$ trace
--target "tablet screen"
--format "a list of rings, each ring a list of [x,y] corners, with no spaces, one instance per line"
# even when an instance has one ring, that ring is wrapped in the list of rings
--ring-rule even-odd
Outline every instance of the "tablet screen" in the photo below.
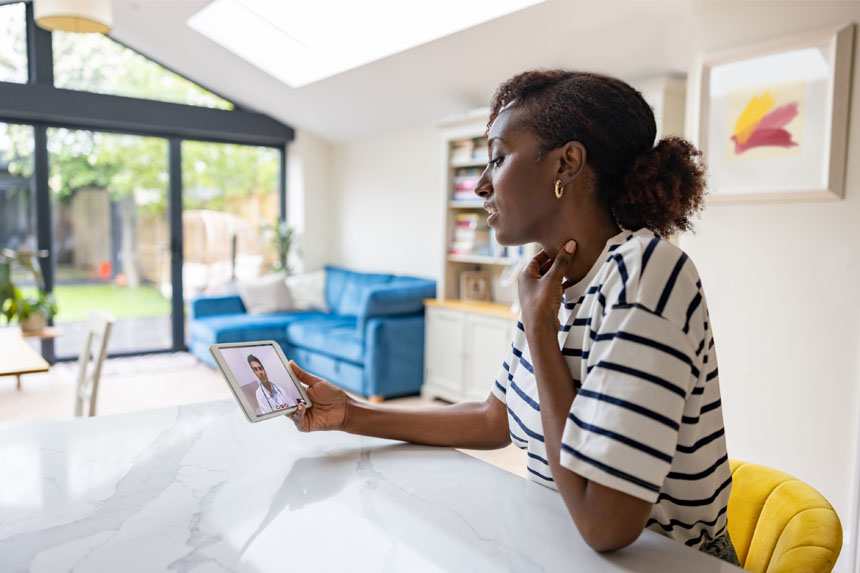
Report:
[[[256,416],[260,416],[294,407],[301,403],[306,403],[289,374],[284,363],[272,345],[268,344],[254,344],[230,347],[220,346],[219,350],[230,373]]]

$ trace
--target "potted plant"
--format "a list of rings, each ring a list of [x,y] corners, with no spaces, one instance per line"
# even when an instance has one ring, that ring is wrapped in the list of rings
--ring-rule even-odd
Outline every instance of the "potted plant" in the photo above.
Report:
[[[53,318],[57,312],[57,304],[53,295],[46,292],[44,280],[36,258],[48,256],[46,251],[33,252],[25,250],[19,250],[3,249],[0,253],[0,311],[8,323],[17,318],[23,332],[28,333],[39,332],[45,328],[47,321]],[[16,263],[30,271],[36,284],[36,296],[23,295],[20,289],[13,284],[11,274],[12,265]]]
[[[264,236],[277,252],[278,256],[277,260],[273,263],[272,268],[276,273],[282,271],[290,276],[292,270],[288,264],[288,257],[295,238],[295,230],[284,221],[277,217],[273,225],[264,225]]]
[[[17,315],[22,332],[27,333],[41,332],[47,326],[47,321],[53,318],[57,312],[57,305],[55,299],[52,294],[45,293],[43,290],[39,290],[36,297],[20,297],[17,302]]]

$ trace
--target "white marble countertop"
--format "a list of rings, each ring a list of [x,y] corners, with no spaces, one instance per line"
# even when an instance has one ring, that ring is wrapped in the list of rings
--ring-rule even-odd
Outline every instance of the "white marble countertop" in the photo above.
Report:
[[[0,426],[0,571],[281,571],[285,570],[342,571],[668,571],[726,572],[738,569],[647,530],[633,546],[605,556],[586,547],[556,492],[451,449],[418,446],[333,432],[299,434],[289,421],[277,419],[250,425],[232,401],[224,401],[105,417],[57,422],[6,423]]]

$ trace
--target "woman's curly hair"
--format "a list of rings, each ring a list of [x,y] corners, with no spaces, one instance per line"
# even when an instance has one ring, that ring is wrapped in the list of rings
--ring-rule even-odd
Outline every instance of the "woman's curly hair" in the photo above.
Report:
[[[690,142],[678,137],[663,138],[655,147],[656,125],[653,112],[639,91],[617,79],[597,74],[560,70],[533,70],[516,75],[499,86],[493,97],[488,129],[503,108],[512,103],[525,109],[523,123],[540,141],[539,161],[545,152],[562,146],[571,141],[578,141],[586,148],[587,161],[597,178],[597,197],[610,207],[619,226],[633,230],[646,227],[663,236],[692,229],[691,217],[703,208],[705,189],[705,171],[700,152]]]

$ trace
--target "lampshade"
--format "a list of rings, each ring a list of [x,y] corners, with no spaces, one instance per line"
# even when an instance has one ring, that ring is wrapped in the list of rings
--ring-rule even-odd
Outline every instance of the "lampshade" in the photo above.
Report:
[[[49,31],[62,31],[84,33],[109,33],[112,23],[112,11],[111,0],[34,0],[34,19],[39,26]]]

